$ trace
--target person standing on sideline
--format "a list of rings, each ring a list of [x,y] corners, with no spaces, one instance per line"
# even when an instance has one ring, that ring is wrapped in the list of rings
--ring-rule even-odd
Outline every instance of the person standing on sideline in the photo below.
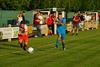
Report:
[[[82,13],[80,16],[80,21],[79,25],[81,30],[84,31],[84,22],[85,18]]]
[[[22,13],[18,13],[20,14],[18,15],[16,21],[16,25],[18,25],[19,26],[21,22],[22,21],[23,21]]]
[[[72,34],[73,36],[75,32],[77,36],[78,35],[79,29],[80,18],[76,13],[75,16],[73,18],[73,27]]]
[[[38,35],[40,37],[42,37],[41,30],[40,26],[41,28],[40,19],[38,18],[39,14],[37,13],[34,19],[34,25],[37,29]]]
[[[61,13],[60,15],[59,13],[58,17],[57,28],[56,33],[57,31],[57,38],[56,43],[56,47],[57,49],[60,44],[60,40],[61,38],[62,46],[63,50],[65,50],[65,41],[66,29],[66,18],[63,18]]]
[[[52,14],[48,14],[50,15],[47,17],[46,23],[49,29],[48,34],[51,35],[53,34],[52,27],[53,23],[52,16],[51,18]]]
[[[25,23],[25,11],[22,11],[23,22],[24,21]]]
[[[22,20],[23,21],[25,22],[25,12],[23,11],[21,11],[17,17],[16,21],[16,25],[18,25],[19,26]]]

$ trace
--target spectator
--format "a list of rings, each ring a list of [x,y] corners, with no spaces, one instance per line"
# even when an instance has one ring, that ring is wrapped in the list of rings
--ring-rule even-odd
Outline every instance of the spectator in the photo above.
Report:
[[[40,19],[40,23],[41,25],[44,24],[44,18],[42,13],[40,11],[38,14],[38,18]]]
[[[92,18],[91,19],[91,15],[87,14],[85,16],[85,29],[89,30],[90,22]]]
[[[77,36],[79,31],[79,26],[80,18],[76,13],[75,16],[73,18],[73,27],[72,34],[73,36],[75,32]]]
[[[54,24],[56,20],[56,14],[54,12],[51,17],[52,19],[53,24],[52,25],[52,32],[54,35]]]
[[[40,36],[42,36],[41,31],[40,25],[41,27],[40,23],[40,19],[38,17],[39,15],[37,13],[34,19],[34,25],[37,29],[38,32],[38,36],[42,37]]]
[[[25,11],[22,11],[23,22],[24,21],[25,23]]]
[[[52,30],[53,26],[52,28],[53,24],[53,21],[51,16],[53,15],[49,14],[49,16],[47,18],[46,24],[47,24],[49,29],[48,34],[51,35],[52,35]]]
[[[24,21],[25,23],[25,12],[23,11],[21,11],[17,17],[17,18],[16,22],[17,20],[16,25],[18,25],[19,26],[21,21]]]
[[[82,13],[80,16],[80,21],[79,25],[82,30],[83,32],[84,30],[84,22],[85,18]]]
[[[23,21],[22,13],[20,13],[17,17],[17,23],[15,24],[19,26],[21,22],[22,21]]]

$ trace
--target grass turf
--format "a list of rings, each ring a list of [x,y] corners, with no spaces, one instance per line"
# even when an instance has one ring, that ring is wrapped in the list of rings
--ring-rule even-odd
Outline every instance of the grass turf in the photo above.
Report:
[[[58,49],[56,49],[54,48],[55,44],[56,36],[49,36],[41,38],[30,38],[29,41],[29,45],[35,49],[33,50],[35,50],[33,54],[30,54],[21,49],[17,41],[18,40],[13,40],[12,42],[2,41],[0,41],[0,67],[100,67],[100,31],[99,29],[97,30],[92,30],[81,32],[80,32],[78,36],[72,36],[69,34],[67,34],[65,41],[66,42],[66,46],[67,50],[65,51],[63,51],[61,45],[60,45]]]

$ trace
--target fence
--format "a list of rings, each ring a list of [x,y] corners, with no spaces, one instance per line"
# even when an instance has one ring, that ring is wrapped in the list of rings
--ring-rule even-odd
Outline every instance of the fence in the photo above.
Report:
[[[20,11],[16,11],[6,10],[0,10],[0,27],[4,27],[8,25],[8,24],[15,25],[16,20],[17,16],[18,15]],[[27,24],[32,24],[33,20],[33,11],[25,11],[25,19]]]

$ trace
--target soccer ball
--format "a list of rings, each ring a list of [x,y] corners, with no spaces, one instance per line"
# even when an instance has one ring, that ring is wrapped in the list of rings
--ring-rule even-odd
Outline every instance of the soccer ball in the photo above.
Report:
[[[35,48],[30,47],[26,50],[30,53],[33,53],[34,49]]]

